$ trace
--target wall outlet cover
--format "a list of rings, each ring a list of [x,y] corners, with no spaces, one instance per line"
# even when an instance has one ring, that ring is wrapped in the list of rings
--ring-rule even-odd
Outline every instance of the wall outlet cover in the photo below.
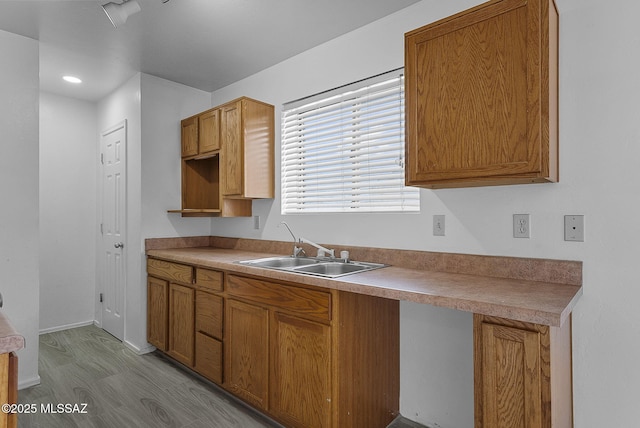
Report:
[[[530,238],[530,229],[531,225],[530,220],[530,214],[513,214],[513,238]]]

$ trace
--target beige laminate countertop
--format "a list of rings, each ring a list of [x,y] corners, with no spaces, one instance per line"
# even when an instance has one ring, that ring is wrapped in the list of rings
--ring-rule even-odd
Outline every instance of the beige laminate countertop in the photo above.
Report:
[[[237,264],[240,261],[286,254],[286,252],[266,252],[235,248],[202,247],[153,249],[160,246],[147,244],[147,256],[170,261],[260,277],[266,279],[291,282],[324,288],[426,304],[527,322],[558,327],[566,321],[582,293],[581,280],[581,263],[549,260],[530,259],[489,258],[489,262],[501,267],[512,264],[532,271],[531,276],[539,276],[540,266],[549,267],[551,281],[523,279],[528,273],[518,273],[519,278],[509,278],[467,273],[444,272],[412,267],[403,267],[393,264],[386,268],[348,275],[332,279]],[[469,260],[480,259],[484,266],[486,257],[470,255],[456,258],[463,271]],[[565,283],[556,282],[557,270],[574,271],[579,268],[579,273],[573,272]],[[352,257],[355,261],[386,262],[387,260],[375,260]],[[440,253],[423,253],[432,258]],[[410,252],[409,255],[418,254],[422,252]],[[529,265],[528,260],[533,260],[534,265]]]
[[[0,354],[8,353],[20,350],[25,347],[25,342],[24,337],[17,332],[12,325],[9,320],[3,312],[0,312]]]

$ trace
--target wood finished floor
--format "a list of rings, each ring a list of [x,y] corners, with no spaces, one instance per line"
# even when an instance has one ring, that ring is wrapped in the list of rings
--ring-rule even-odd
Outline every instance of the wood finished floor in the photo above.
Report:
[[[210,384],[186,372],[155,353],[139,356],[127,348],[118,340],[95,326],[89,326],[40,335],[39,371],[41,379],[40,385],[20,390],[18,397],[20,404],[36,404],[38,412],[34,414],[19,414],[18,428],[72,428],[77,427],[124,428],[145,427],[198,428],[203,427],[274,428],[280,426],[240,404]],[[41,404],[74,404],[87,403],[86,414],[44,414],[40,412]]]

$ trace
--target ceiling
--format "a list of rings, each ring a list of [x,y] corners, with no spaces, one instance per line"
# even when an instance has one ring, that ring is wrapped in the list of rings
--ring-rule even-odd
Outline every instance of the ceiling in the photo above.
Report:
[[[42,90],[75,98],[98,101],[136,73],[142,72],[210,92],[246,77],[304,51],[406,7],[421,0],[171,0],[164,4],[162,0],[137,0],[142,11],[131,16],[123,26],[114,29],[100,6],[108,1],[0,0],[0,29],[40,41],[40,82]],[[68,73],[84,80],[82,84],[73,86],[60,78]]]

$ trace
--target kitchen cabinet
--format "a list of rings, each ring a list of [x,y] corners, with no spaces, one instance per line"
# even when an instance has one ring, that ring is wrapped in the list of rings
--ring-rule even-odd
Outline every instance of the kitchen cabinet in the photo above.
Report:
[[[270,382],[270,411],[288,426],[303,427],[331,427],[332,396],[331,367],[331,327],[322,323],[315,322],[292,316],[279,312],[273,312],[271,318],[270,344],[272,357]]]
[[[182,157],[194,156],[198,154],[198,116],[192,116],[194,117],[187,118],[181,121],[181,153]]]
[[[399,413],[399,301],[309,286],[295,282],[279,282],[182,263],[178,263],[149,257],[147,263],[149,300],[148,319],[161,326],[163,309],[168,307],[165,321],[168,326],[167,354],[288,427],[309,428],[333,428],[386,427]],[[168,302],[167,306],[162,304],[165,289]],[[148,332],[162,331],[162,327],[153,327]]]
[[[399,375],[399,306],[397,301],[332,290],[323,290],[292,283],[281,283],[233,274],[225,276],[227,301],[225,312],[225,387],[289,427],[386,427],[398,413]]]
[[[195,292],[193,288],[173,283],[169,284],[169,329],[167,353],[176,360],[192,368],[194,364],[195,343],[194,314]]]
[[[206,111],[199,114],[182,120],[181,123],[181,157],[204,156],[220,149],[220,121],[219,110],[214,108]]]
[[[406,185],[432,188],[461,187],[558,181],[558,13],[553,0],[492,0],[475,7],[405,34],[406,142]]]
[[[254,100],[245,97],[224,105],[220,108],[221,112],[221,132],[222,144],[221,153],[222,193],[225,197],[234,198],[274,198],[274,106]]]
[[[223,350],[223,298],[215,292],[221,292],[223,288],[223,276],[221,272],[196,267],[196,288],[195,355],[195,370],[207,378],[218,384],[223,382],[222,354]]]
[[[573,426],[572,415],[571,348],[570,319],[561,327],[552,327],[481,315],[474,313],[474,359],[475,381],[475,428],[519,428],[542,427],[568,428]]]
[[[147,341],[176,360],[193,369],[213,382],[221,384],[223,380],[222,356],[223,352],[223,298],[220,294],[223,290],[223,274],[219,271],[149,258],[147,262]]]
[[[198,115],[198,152],[200,155],[218,150],[220,150],[220,122],[219,109],[214,108]]]
[[[166,351],[168,342],[168,290],[169,286],[167,281],[149,276],[147,280],[147,341],[162,351]]]
[[[169,212],[180,213],[185,217],[201,217],[218,216],[225,217],[252,216],[252,198],[274,198],[274,106],[244,97],[238,99],[182,120],[182,175],[181,179],[182,206],[180,210],[169,210]]]
[[[259,306],[245,303],[228,298],[225,313],[225,323],[226,333],[224,367],[225,379],[224,385],[230,391],[263,411],[268,409],[268,378],[269,350],[268,346],[269,330],[269,313],[267,309]]]

